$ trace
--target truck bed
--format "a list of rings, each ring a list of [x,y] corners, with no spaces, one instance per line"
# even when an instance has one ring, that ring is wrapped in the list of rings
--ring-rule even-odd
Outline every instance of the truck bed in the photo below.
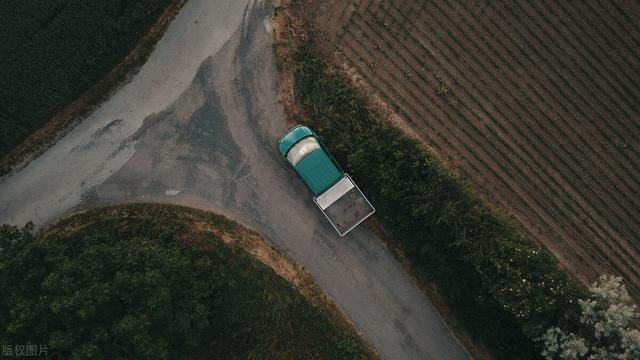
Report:
[[[345,235],[363,221],[374,213],[375,209],[364,195],[347,174],[344,174],[340,180],[330,188],[320,195],[314,198],[315,202],[339,234],[341,236]]]

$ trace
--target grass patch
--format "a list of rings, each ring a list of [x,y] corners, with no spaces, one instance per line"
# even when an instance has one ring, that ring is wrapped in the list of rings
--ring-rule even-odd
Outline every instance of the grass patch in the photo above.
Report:
[[[418,142],[404,135],[399,129],[377,120],[367,107],[366,100],[346,85],[342,78],[330,72],[309,44],[297,48],[292,61],[296,99],[306,112],[308,122],[323,140],[341,165],[354,177],[376,207],[378,218],[407,257],[415,271],[435,283],[449,306],[472,336],[490,347],[497,359],[535,359],[540,352],[532,340],[542,335],[550,325],[577,323],[578,310],[576,301],[583,291],[558,267],[550,254],[531,240],[523,237],[499,214],[482,202],[469,191],[464,181],[446,170],[437,159]]]
[[[46,0],[40,1],[0,1],[0,66],[0,78],[2,82],[0,89],[0,159],[4,156],[66,105],[86,91],[125,57],[172,1],[168,0],[117,0],[111,1],[89,0]]]
[[[218,215],[175,206],[145,205],[130,205],[94,210],[65,219],[38,236],[31,236],[29,228],[21,229],[4,225],[0,229],[0,330],[0,342],[7,344],[47,344],[50,357],[71,358],[124,358],[147,359],[202,358],[305,359],[363,359],[365,352],[363,344],[354,331],[311,303],[273,270],[249,255],[245,249],[228,239],[242,237],[248,230]]]

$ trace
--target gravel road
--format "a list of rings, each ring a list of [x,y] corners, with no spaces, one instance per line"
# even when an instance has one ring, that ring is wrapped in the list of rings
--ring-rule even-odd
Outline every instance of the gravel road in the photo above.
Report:
[[[189,0],[138,74],[92,114],[44,154],[19,171],[9,175],[0,181],[0,222],[21,225],[30,220],[41,226],[76,210],[107,204],[144,201],[174,203],[207,209],[222,213],[260,232],[276,247],[283,250],[306,269],[336,302],[385,359],[464,359],[468,357],[425,296],[378,239],[362,225],[344,238],[338,237],[311,200],[311,195],[296,176],[278,157],[274,142],[287,128],[282,108],[277,102],[277,70],[274,63],[269,17],[273,14],[269,1],[231,0]]]

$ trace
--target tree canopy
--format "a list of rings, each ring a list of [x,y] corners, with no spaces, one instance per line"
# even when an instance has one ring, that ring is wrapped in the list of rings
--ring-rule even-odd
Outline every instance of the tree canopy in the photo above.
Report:
[[[640,330],[630,328],[631,321],[639,316],[635,306],[631,304],[631,299],[620,277],[602,275],[590,288],[591,296],[587,299],[579,300],[581,311],[580,324],[576,333],[566,331],[556,327],[551,327],[540,340],[544,343],[544,350],[542,354],[546,360],[631,360],[640,359]]]
[[[84,225],[80,222],[60,224],[39,237],[31,235],[31,225],[21,229],[5,225],[0,230],[0,342],[4,344],[47,344],[51,354],[74,359],[124,358],[147,359],[170,359],[190,357],[194,354],[203,354],[202,358],[359,358],[363,355],[354,339],[334,326],[329,319],[269,268],[246,254],[244,250],[226,244],[209,232],[192,230],[190,225],[165,215],[153,214],[144,218],[101,219]]]

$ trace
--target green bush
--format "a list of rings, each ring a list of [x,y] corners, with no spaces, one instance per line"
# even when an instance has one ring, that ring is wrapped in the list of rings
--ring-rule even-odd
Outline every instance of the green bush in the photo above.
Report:
[[[40,127],[51,117],[89,88],[126,56],[130,50],[172,0],[33,0],[29,1],[0,1],[0,78],[2,82],[0,89],[0,157],[4,156],[32,132]]]
[[[47,344],[50,357],[78,359],[111,358],[152,359],[207,358],[219,359],[238,358],[269,359],[285,358],[308,359],[358,359],[363,357],[360,343],[332,323],[326,315],[312,305],[283,279],[238,247],[226,244],[209,231],[194,231],[190,222],[181,220],[175,215],[190,211],[175,207],[160,211],[134,204],[114,218],[114,208],[93,211],[64,220],[43,236],[32,237],[29,227],[22,229],[4,225],[0,232],[0,344]],[[215,215],[207,225],[225,230],[239,226]]]
[[[499,358],[514,359],[537,358],[539,353],[532,340],[540,336],[552,324],[574,322],[577,312],[576,300],[582,292],[555,263],[553,258],[535,243],[522,237],[501,217],[472,195],[466,188],[465,182],[446,171],[435,157],[416,141],[409,138],[397,129],[376,120],[367,108],[366,101],[346,85],[342,79],[327,72],[325,66],[308,46],[302,46],[294,56],[294,72],[297,99],[308,114],[312,126],[342,166],[350,172],[371,199],[377,210],[377,217],[404,251],[415,270],[436,283],[450,306],[472,335],[486,342]]]

